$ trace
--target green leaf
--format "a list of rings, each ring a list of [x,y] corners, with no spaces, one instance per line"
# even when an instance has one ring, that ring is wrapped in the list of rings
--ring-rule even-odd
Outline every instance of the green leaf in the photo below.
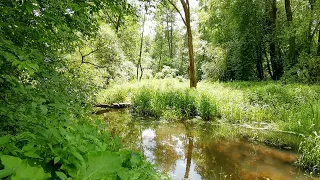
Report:
[[[55,157],[54,160],[54,164],[55,164],[59,162],[61,158],[58,156],[59,157]]]
[[[22,163],[22,160],[20,158],[6,155],[4,155],[1,157],[1,161],[2,163],[5,167],[5,169],[15,169],[19,167]]]
[[[24,163],[22,167],[21,165],[21,168],[17,169],[16,173],[11,177],[11,180],[44,180],[49,178],[52,176],[49,174],[44,172],[43,168],[39,167],[32,167],[30,166],[26,163]]]
[[[28,143],[30,144],[26,144],[22,149],[24,152],[30,151],[34,148],[34,144],[32,143]]]
[[[10,135],[8,135],[0,137],[0,146],[6,145],[9,141],[10,141],[11,137]]]
[[[7,177],[11,175],[11,180],[43,180],[51,177],[50,174],[44,172],[43,168],[39,167],[32,167],[25,161],[23,161],[19,158],[6,155],[1,156],[2,165],[3,164],[5,168],[4,169],[0,171],[0,178]]]
[[[46,115],[48,111],[48,108],[44,105],[40,105],[40,109],[42,114]]]
[[[41,157],[37,154],[35,149],[24,153],[25,156],[28,157],[41,159]]]
[[[28,13],[31,13],[33,11],[33,7],[32,3],[28,2],[26,2],[26,9]]]
[[[141,157],[139,155],[133,154],[132,155],[130,161],[132,167],[137,167],[141,162]]]
[[[82,156],[82,155],[77,152],[78,151],[72,150],[71,151],[71,152],[77,159],[81,161],[85,161]]]
[[[62,180],[67,180],[68,179],[66,175],[62,172],[56,172],[56,175]]]
[[[15,171],[14,169],[3,169],[5,170],[0,170],[0,179],[7,177],[13,174]]]
[[[74,3],[70,5],[72,6],[71,7],[73,11],[78,11],[80,8],[78,4]]]
[[[141,172],[135,171],[136,170],[131,170],[127,168],[121,168],[117,173],[121,180],[135,180],[139,179],[140,175],[141,177]]]
[[[87,156],[87,160],[81,167],[77,168],[74,170],[69,172],[69,173],[74,179],[85,180],[93,180],[104,179],[107,177],[112,177],[112,176],[116,177],[115,172],[121,168],[121,159],[119,155],[119,154],[112,152],[107,151],[103,151],[101,152],[91,152],[86,155]]]

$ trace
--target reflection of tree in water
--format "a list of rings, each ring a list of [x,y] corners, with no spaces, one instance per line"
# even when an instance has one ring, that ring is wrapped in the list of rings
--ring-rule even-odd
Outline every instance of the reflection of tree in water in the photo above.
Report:
[[[140,124],[133,120],[133,118],[131,114],[126,110],[113,110],[108,112],[104,118],[104,120],[106,123],[108,128],[106,129],[109,131],[113,134],[117,135],[121,137],[124,143],[128,148],[136,150],[140,150],[137,145],[140,142],[141,128]]]
[[[193,137],[189,135],[191,134],[187,133],[188,141],[187,147],[186,160],[186,169],[184,177],[186,179],[188,179],[190,171],[192,157],[193,151]],[[187,132],[189,132],[188,129]]]
[[[176,161],[181,158],[181,155],[179,147],[179,143],[183,141],[180,139],[184,136],[181,135],[184,134],[184,127],[179,125],[175,124],[171,126],[166,125],[164,126],[159,125],[156,129],[156,136],[155,140],[156,142],[156,146],[155,153],[156,161],[160,167],[160,168],[166,172],[173,171],[175,167]]]

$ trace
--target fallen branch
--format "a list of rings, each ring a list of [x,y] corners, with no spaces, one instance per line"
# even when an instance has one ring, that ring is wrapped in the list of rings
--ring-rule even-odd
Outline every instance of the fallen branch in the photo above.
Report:
[[[109,108],[118,109],[131,107],[131,104],[129,103],[115,103],[111,104],[98,104],[94,105],[94,107],[107,108]]]

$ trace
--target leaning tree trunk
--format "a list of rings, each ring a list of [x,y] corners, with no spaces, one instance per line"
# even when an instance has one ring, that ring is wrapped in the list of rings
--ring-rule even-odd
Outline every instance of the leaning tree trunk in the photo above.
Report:
[[[186,24],[188,40],[188,47],[189,53],[188,51],[189,57],[189,70],[190,82],[190,86],[191,88],[195,88],[197,87],[197,83],[195,71],[195,64],[193,48],[193,40],[191,26],[190,12],[190,8],[189,1],[180,0],[181,3],[183,7],[185,15]]]

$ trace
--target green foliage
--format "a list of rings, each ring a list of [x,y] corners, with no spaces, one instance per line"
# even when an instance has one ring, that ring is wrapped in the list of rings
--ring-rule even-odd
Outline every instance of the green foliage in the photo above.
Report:
[[[286,83],[303,83],[316,84],[320,82],[320,73],[319,75],[320,69],[320,57],[314,57],[309,55],[303,54],[301,54],[299,58],[299,63],[295,66],[290,69],[291,70],[286,71],[282,79],[281,80]]]
[[[117,36],[111,29],[101,25],[100,20],[104,13],[115,14],[129,7],[126,1],[103,0],[105,1],[76,2],[72,0],[44,1],[35,0],[17,1],[4,0],[0,2],[0,85],[0,155],[1,159],[0,178],[7,179],[75,179],[119,179],[123,172],[127,172],[138,179],[157,179],[157,175],[151,166],[141,156],[141,161],[134,160],[130,163],[123,164],[131,159],[131,155],[124,159],[120,153],[121,143],[119,138],[108,133],[105,123],[98,121],[94,122],[90,116],[96,93],[98,88],[106,84],[99,82],[103,77],[102,71],[88,68],[81,68],[79,64],[96,63],[96,61],[90,62],[89,54],[83,54],[97,47],[105,52],[95,54],[100,60],[94,65],[109,67],[110,72],[114,72],[115,66],[121,66],[123,55],[120,45],[115,43]],[[93,38],[100,38],[105,44],[93,42]],[[76,51],[81,51],[82,57],[72,55]],[[123,12],[120,16],[129,15]]]
[[[313,174],[318,175],[320,174],[320,146],[319,148],[320,139],[319,134],[318,136],[316,132],[314,135],[307,136],[301,143],[300,146],[299,151],[302,155],[299,160],[298,163],[298,165],[304,169],[306,169]]]
[[[44,172],[43,168],[39,167],[31,167],[26,161],[22,161],[21,158],[4,155],[2,156],[1,157],[1,161],[4,166],[4,170],[0,170],[0,178],[4,178],[9,176],[11,180],[18,180],[29,179],[42,180],[47,179],[51,177],[50,174]]]
[[[119,176],[122,176],[123,171],[134,174],[138,179],[142,177],[157,177],[157,175],[153,170],[152,166],[147,163],[140,155],[129,151],[123,151],[119,152],[121,145],[120,139],[113,137],[105,131],[106,126],[97,121],[96,125],[84,124],[71,124],[67,127],[63,128],[38,129],[37,134],[26,133],[13,137],[5,136],[0,139],[1,145],[1,152],[10,156],[3,155],[2,163],[5,168],[0,173],[4,177],[12,176],[11,178],[23,176],[28,177],[28,172],[39,173],[39,179],[47,179],[43,177],[50,176],[54,178],[71,177],[74,179],[115,179]],[[18,165],[16,167],[9,166],[5,158],[7,157],[11,157],[10,163]],[[29,166],[27,162],[41,167],[34,168],[28,170]],[[24,158],[24,165],[18,166],[22,160],[16,157],[11,156],[16,156]],[[20,167],[29,171],[13,171],[13,168],[18,169]],[[146,171],[149,173],[140,173]]]
[[[223,1],[215,0],[201,0],[199,10],[199,31],[204,44],[210,44],[210,49],[219,48],[224,50],[225,54],[221,60],[221,56],[216,56],[212,57],[212,53],[203,47],[198,56],[198,62],[200,61],[201,70],[204,74],[203,78],[223,81],[244,80],[254,80],[271,79],[278,80],[281,76],[283,81],[290,83],[294,82],[303,83],[319,83],[319,49],[318,34],[319,32],[317,23],[320,15],[319,10],[320,7],[318,2],[314,1],[302,2],[293,0],[289,1],[290,7],[283,1],[264,1],[230,0]],[[293,13],[288,15],[289,10]],[[276,8],[276,12],[271,10]]]
[[[204,95],[204,96],[201,97],[200,102],[199,109],[200,115],[204,120],[208,120],[212,119],[212,118],[217,116],[218,112],[218,110],[217,105],[213,102],[212,101],[209,97]]]

